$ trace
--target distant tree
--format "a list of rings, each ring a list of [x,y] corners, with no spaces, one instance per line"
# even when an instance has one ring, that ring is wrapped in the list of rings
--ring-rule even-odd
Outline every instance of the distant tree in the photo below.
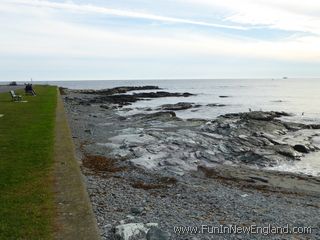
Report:
[[[10,86],[17,86],[17,82],[13,81],[14,82],[10,82],[9,85]]]

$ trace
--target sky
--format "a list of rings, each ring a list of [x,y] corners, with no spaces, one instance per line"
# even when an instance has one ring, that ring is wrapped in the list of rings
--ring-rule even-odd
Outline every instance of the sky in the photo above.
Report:
[[[67,0],[0,0],[0,81],[24,81],[32,78],[36,80],[75,80],[158,79],[245,78],[309,77],[320,77],[320,0],[151,0]]]

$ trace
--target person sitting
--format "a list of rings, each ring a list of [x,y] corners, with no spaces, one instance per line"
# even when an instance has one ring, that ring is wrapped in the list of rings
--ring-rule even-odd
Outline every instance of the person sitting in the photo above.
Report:
[[[30,95],[36,96],[36,94],[32,86],[32,84],[28,84],[30,83],[26,84],[25,89],[25,93],[28,94],[32,94]]]

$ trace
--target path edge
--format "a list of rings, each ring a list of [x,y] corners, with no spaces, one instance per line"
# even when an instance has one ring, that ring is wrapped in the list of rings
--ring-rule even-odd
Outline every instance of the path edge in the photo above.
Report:
[[[101,239],[97,223],[86,187],[84,176],[82,175],[79,164],[76,158],[74,145],[63,102],[58,87],[57,89],[57,101],[55,127],[54,160],[54,184],[55,215],[55,228],[54,239],[82,239],[99,240]]]

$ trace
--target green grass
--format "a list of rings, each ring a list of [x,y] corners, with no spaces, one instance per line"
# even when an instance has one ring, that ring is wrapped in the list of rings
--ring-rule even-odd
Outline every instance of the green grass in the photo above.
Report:
[[[28,103],[12,102],[9,93],[0,93],[0,114],[4,114],[4,117],[0,118],[0,239],[52,239],[53,227],[54,207],[52,170],[53,168],[53,158],[55,115],[57,93],[55,87],[43,86],[36,86],[35,91],[39,94],[35,97],[31,96],[24,96],[23,92],[19,92]]]

